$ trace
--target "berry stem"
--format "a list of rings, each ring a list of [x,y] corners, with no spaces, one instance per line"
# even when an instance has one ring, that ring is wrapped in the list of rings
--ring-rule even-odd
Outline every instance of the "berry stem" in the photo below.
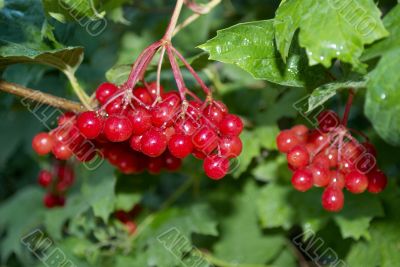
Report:
[[[220,3],[221,3],[221,0],[211,0],[209,3],[203,6],[200,6],[192,2],[188,3],[187,4],[187,8],[188,7],[194,11],[195,13],[186,19],[180,24],[176,27],[174,31],[172,36],[174,36],[180,31],[199,18],[200,16],[208,13]]]
[[[182,9],[183,3],[184,5],[184,0],[177,0],[172,16],[169,24],[165,34],[163,38],[161,38],[169,43],[171,40],[173,36],[174,31],[177,24],[178,19]]]
[[[39,91],[24,87],[20,85],[0,80],[0,90],[18,96],[23,97],[23,100],[32,100],[36,102],[41,103],[61,109],[67,111],[78,112],[82,112],[87,109],[80,103],[69,100]]]
[[[163,46],[160,53],[160,56],[157,69],[157,79],[156,83],[157,83],[156,93],[156,97],[155,102],[157,102],[161,99],[160,92],[160,86],[161,74],[162,66],[166,49],[165,46]]]
[[[350,89],[349,92],[349,94],[347,102],[345,109],[344,116],[343,114],[342,124],[345,126],[347,126],[348,120],[349,115],[353,101],[355,93],[353,89]]]
[[[91,106],[91,101],[89,96],[88,96],[80,85],[74,73],[74,72],[69,69],[68,69],[64,71],[64,73],[67,77],[75,93],[81,102],[87,110],[93,110],[93,108]]]
[[[208,97],[212,95],[211,91],[205,84],[201,79],[196,72],[191,66],[179,52],[173,46],[172,48],[173,52],[174,52],[186,67],[195,79],[199,84],[207,96]]]
[[[182,101],[186,100],[186,87],[183,79],[182,74],[178,65],[174,54],[172,49],[173,49],[171,45],[166,45],[166,49],[171,66],[176,82],[180,95]]]

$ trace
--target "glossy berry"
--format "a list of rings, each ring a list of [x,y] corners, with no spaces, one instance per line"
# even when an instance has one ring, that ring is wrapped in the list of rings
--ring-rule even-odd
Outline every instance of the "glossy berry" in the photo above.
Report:
[[[297,145],[299,146],[296,146],[289,151],[287,155],[287,160],[289,164],[295,168],[301,168],[307,166],[309,163],[310,157],[308,152],[306,148],[303,146]]]
[[[368,153],[374,156],[375,157],[377,156],[377,152],[375,147],[372,143],[368,142],[365,142],[361,144],[364,148],[365,149],[364,153]]]
[[[299,169],[301,170],[296,170],[293,175],[291,181],[294,188],[299,191],[304,192],[310,189],[313,185],[313,177],[311,172],[305,169]]]
[[[336,167],[338,164],[338,149],[333,147],[328,147],[323,153],[326,155],[329,160],[329,166],[332,168]]]
[[[219,128],[222,134],[224,135],[237,136],[242,132],[243,128],[243,123],[241,119],[237,116],[232,114],[227,114],[222,120],[219,125]]]
[[[49,153],[52,149],[54,144],[54,140],[53,140],[52,136],[47,133],[41,132],[34,137],[32,141],[32,147],[37,154],[40,155],[45,155]]]
[[[297,125],[291,128],[291,130],[298,138],[302,143],[305,143],[307,141],[309,129],[304,125],[300,124],[301,125]]]
[[[221,155],[226,157],[229,158],[234,158],[238,157],[241,154],[242,150],[242,143],[239,137],[235,136],[226,136],[222,137],[219,143],[219,147]]]
[[[74,120],[75,114],[72,112],[67,112],[63,114],[58,118],[57,122],[59,127],[60,126],[61,126],[65,124],[72,124]]]
[[[338,212],[343,208],[344,202],[344,195],[341,189],[335,186],[330,186],[326,187],[322,195],[322,205],[325,210],[333,212]]]
[[[74,154],[68,145],[61,142],[56,142],[53,147],[52,150],[52,152],[55,157],[56,158],[60,160],[67,160]]]
[[[89,139],[94,139],[99,136],[102,130],[103,126],[103,122],[101,118],[93,111],[88,111],[81,113],[77,118],[77,126],[80,131],[82,135]]]
[[[181,134],[174,134],[169,141],[168,146],[170,153],[174,156],[178,158],[184,158],[191,154],[193,150],[193,146],[192,142],[191,137]]]
[[[371,193],[378,193],[385,189],[385,188],[387,184],[387,178],[385,174],[380,170],[374,170],[367,174],[368,180],[368,185],[367,190]]]
[[[128,113],[127,116],[130,120],[132,124],[133,131],[132,131],[134,135],[140,135],[144,133],[151,128],[152,124],[151,123],[151,115],[148,111],[143,108],[138,108]]]
[[[152,82],[148,84],[147,85],[147,89],[152,98],[155,99],[157,96],[157,84],[156,82]],[[164,89],[162,85],[160,85],[159,91],[160,89],[160,94],[161,96],[164,95]]]
[[[107,82],[102,84],[97,88],[96,93],[96,99],[100,102],[98,103],[103,104],[107,102],[107,100],[119,90],[117,86],[111,83],[110,83]]]
[[[224,111],[218,106],[215,104],[213,103],[209,105],[203,110],[203,115],[210,121],[216,125],[217,125],[221,122],[225,115]]]
[[[150,157],[157,157],[161,155],[165,150],[167,146],[167,140],[164,134],[161,132],[155,129],[151,129],[144,134],[143,135],[141,141],[141,151],[146,155]]]
[[[334,111],[328,110],[320,113],[318,116],[319,129],[323,132],[326,133],[334,129],[340,125],[340,120],[338,116]]]
[[[146,88],[142,87],[137,87],[139,88],[134,89],[133,94],[140,102],[139,105],[143,104],[146,105],[151,105],[153,102],[154,101],[151,95]]]
[[[343,189],[345,185],[345,175],[340,171],[336,170],[332,170],[331,172],[330,170],[330,185],[333,186],[334,186],[340,189]]]
[[[147,164],[147,169],[150,174],[159,174],[164,166],[164,159],[161,157],[152,157],[148,159]]]
[[[122,96],[115,99],[109,103],[106,103],[106,105],[105,109],[107,113],[107,114],[112,115],[114,114],[118,115],[122,113],[123,104],[123,98]]]
[[[298,137],[296,134],[289,130],[285,130],[281,132],[280,132],[278,136],[277,137],[277,142],[278,150],[283,153],[287,153],[288,152],[293,148],[301,143]]]
[[[320,165],[316,164],[312,164],[309,169],[309,170],[312,174],[313,180],[314,185],[318,187],[323,187],[327,186],[330,182],[330,173],[328,169]]]
[[[52,182],[53,178],[51,173],[49,171],[45,170],[41,170],[39,173],[38,178],[38,182],[41,186],[45,188],[49,186]]]
[[[162,102],[158,104],[157,104],[155,108],[152,110],[151,115],[151,120],[152,124],[156,127],[161,127],[165,125],[168,126],[172,125],[174,116],[176,115],[177,108],[173,106],[170,106],[168,102]]]
[[[364,192],[367,189],[368,185],[368,180],[367,176],[357,171],[353,171],[346,175],[345,180],[345,185],[346,189],[352,193],[357,194]]]
[[[181,166],[182,164],[182,160],[176,157],[175,157],[169,153],[166,153],[164,156],[164,160],[165,168],[169,171],[174,171],[178,170]]]
[[[130,147],[135,151],[136,151],[140,152],[141,150],[141,142],[142,136],[140,135],[133,135],[130,139]]]
[[[218,180],[223,178],[227,173],[229,169],[229,161],[227,158],[221,157],[217,155],[213,155],[211,156],[207,156],[204,160],[203,164],[203,168],[205,172],[208,177],[214,180]]]
[[[125,116],[119,116],[113,115],[106,119],[104,127],[104,133],[108,140],[112,142],[121,142],[129,139],[132,134],[133,128],[130,120]]]
[[[218,136],[215,131],[214,131],[208,126],[204,126],[198,130],[192,137],[192,142],[195,148],[207,154],[210,153],[217,147],[219,139]]]
[[[57,206],[58,206],[59,202],[60,202],[58,197],[51,194],[46,194],[43,200],[44,205],[48,208],[53,208]]]

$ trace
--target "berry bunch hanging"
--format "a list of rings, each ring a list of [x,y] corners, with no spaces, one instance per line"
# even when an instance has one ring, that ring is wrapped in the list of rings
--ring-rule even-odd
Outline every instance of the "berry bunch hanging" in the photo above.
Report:
[[[296,125],[290,129],[281,131],[277,138],[277,145],[280,152],[287,154],[288,167],[294,172],[291,181],[294,188],[299,191],[304,192],[310,189],[314,186],[319,187],[324,187],[322,198],[322,205],[324,209],[334,212],[340,211],[343,207],[344,203],[344,198],[343,189],[346,188],[350,193],[359,194],[365,191],[372,193],[379,193],[384,189],[387,183],[386,175],[379,169],[376,163],[376,158],[377,154],[374,145],[368,141],[360,142],[351,134],[355,132],[366,138],[363,134],[347,128],[346,125],[348,108],[342,124],[337,114],[330,110],[320,113],[318,117],[318,128],[311,130],[304,125]]]
[[[73,184],[75,179],[75,175],[73,170],[70,165],[60,161],[56,161],[53,165],[51,170],[46,170],[44,169],[40,171],[38,177],[38,181],[39,185],[46,189],[47,192],[43,200],[45,207],[49,208],[53,208],[59,206],[64,206],[66,201],[66,194],[68,190]]]
[[[32,146],[39,156],[52,152],[58,160],[67,160],[74,155],[79,161],[87,162],[100,155],[105,158],[125,174],[135,174],[147,170],[154,175],[164,169],[172,171],[179,169],[183,159],[190,155],[203,160],[203,168],[207,176],[215,180],[223,178],[229,171],[230,159],[238,157],[242,150],[242,143],[239,136],[243,128],[243,123],[239,117],[228,112],[228,108],[221,102],[214,100],[211,91],[181,54],[172,46],[171,39],[178,15],[174,13],[171,23],[164,37],[147,48],[140,54],[133,66],[127,81],[120,86],[109,83],[103,83],[96,89],[96,108],[78,114],[66,113],[59,118],[57,128],[47,133],[39,133],[33,140]],[[178,91],[164,89],[160,84],[161,70],[165,53],[169,60]],[[192,75],[206,95],[204,101],[186,87],[177,59],[179,59]],[[159,51],[159,56],[156,82],[146,83],[145,76],[147,67]]]

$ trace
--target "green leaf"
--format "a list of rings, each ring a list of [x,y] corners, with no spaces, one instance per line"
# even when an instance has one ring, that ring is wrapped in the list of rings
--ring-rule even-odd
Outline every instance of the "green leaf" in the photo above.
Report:
[[[326,67],[330,67],[332,60],[336,58],[342,61],[352,64],[354,68],[361,70],[365,68],[359,59],[364,49],[364,45],[372,43],[377,40],[388,35],[380,18],[380,12],[373,0],[344,0],[340,1],[330,0],[289,0],[282,2],[276,13],[274,25],[277,46],[283,58],[287,59],[290,44],[297,29],[300,29],[299,36],[299,40],[300,46],[306,49],[310,65],[322,64]]]
[[[352,88],[355,89],[362,88],[366,87],[366,81],[345,81],[343,82],[336,82],[323,85],[315,89],[310,96],[308,100],[308,108],[307,112],[309,112],[322,105],[328,100],[331,98],[336,95],[337,91],[341,89],[348,89]]]
[[[279,155],[276,159],[262,163],[255,167],[252,173],[256,179],[262,181],[266,182],[275,181],[278,179],[280,171],[283,168],[287,169],[287,161],[285,156],[283,155]]]
[[[44,212],[44,208],[42,203],[43,193],[40,189],[33,187],[27,187],[22,189],[15,195],[0,205],[0,233],[6,232],[5,238],[1,240],[1,259],[7,259],[14,251],[20,258],[25,250],[21,243],[20,239],[34,229],[34,228],[39,226],[43,219]]]
[[[274,39],[273,20],[268,20],[264,21],[260,21],[238,24],[229,28],[217,31],[217,36],[199,47],[210,53],[210,59],[236,65],[247,71],[258,79],[263,79],[283,85],[301,87],[310,83],[317,84],[321,82],[324,78],[321,76],[321,72],[317,72],[318,68],[309,68],[307,65],[307,60],[305,55],[302,50],[295,45],[293,46],[286,64],[282,60],[275,47]]]
[[[400,89],[399,91],[400,78],[398,70],[400,69],[400,49],[390,51],[384,55],[383,55],[375,69],[369,74],[369,80],[367,84],[367,93],[364,111],[369,120],[372,122],[374,128],[377,132],[385,141],[394,145],[400,145],[400,108],[399,104],[400,98]]]
[[[253,131],[244,130],[241,135],[241,139],[243,143],[243,150],[241,154],[237,159],[237,165],[235,170],[233,174],[234,177],[238,177],[245,171],[246,171],[253,158],[259,155],[261,151],[261,148],[271,149],[276,149],[275,138],[279,131],[279,129],[275,126],[264,126],[255,128]]]
[[[375,43],[366,49],[362,56],[362,60],[368,60],[376,57],[381,56],[390,51],[398,49],[400,45],[400,4],[398,4],[384,17],[383,22],[385,28],[389,31],[390,35],[386,38],[380,41]]]
[[[269,228],[282,227],[285,229],[289,229],[292,225],[293,218],[294,212],[293,208],[287,204],[290,193],[292,189],[285,187],[280,186],[273,184],[269,184],[271,185],[264,186],[261,190],[259,197],[256,202],[257,208],[261,223],[262,227]]]
[[[285,243],[285,238],[279,235],[269,234],[264,235],[262,231],[258,226],[257,210],[254,204],[257,201],[259,193],[257,186],[252,182],[247,183],[242,194],[235,197],[232,201],[232,209],[228,215],[225,215],[221,222],[220,228],[221,230],[221,237],[214,247],[215,256],[233,264],[262,264],[267,262],[274,258],[281,250]]]
[[[13,64],[22,63],[36,63],[50,66],[58,69],[65,72],[74,72],[79,66],[83,59],[83,48],[79,47],[67,47],[62,49],[48,50],[38,50],[24,45],[13,43],[7,43],[6,46],[0,47],[0,68]]]
[[[101,19],[105,16],[105,12],[99,9],[100,0],[93,0],[89,1],[83,0],[78,1],[70,0],[62,0],[58,1],[48,0],[42,0],[43,7],[48,15],[61,22],[64,23],[69,20],[78,20],[85,17],[91,20],[96,20]]]
[[[95,215],[101,218],[107,223],[109,216],[115,209],[115,192],[116,178],[110,165],[103,163],[99,168],[94,171],[87,172],[87,177],[82,187],[82,191],[87,201],[93,209]]]

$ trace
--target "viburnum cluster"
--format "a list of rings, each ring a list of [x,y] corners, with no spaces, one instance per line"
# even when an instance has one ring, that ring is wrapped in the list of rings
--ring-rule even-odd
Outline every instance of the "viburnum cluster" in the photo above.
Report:
[[[243,121],[237,116],[229,113],[228,108],[221,102],[213,99],[212,93],[186,60],[172,45],[168,38],[160,40],[144,50],[133,65],[131,72],[126,82],[120,86],[109,83],[103,83],[97,88],[95,95],[97,100],[93,109],[77,114],[67,112],[58,119],[58,127],[48,133],[40,133],[34,137],[32,145],[37,154],[44,155],[51,152],[58,160],[67,160],[74,155],[79,161],[90,162],[100,156],[105,158],[122,172],[126,174],[135,174],[147,170],[154,175],[164,169],[172,171],[179,169],[182,160],[190,155],[203,160],[203,168],[207,176],[216,180],[223,178],[229,171],[231,159],[236,157],[242,152],[242,143],[239,136],[243,129]],[[165,90],[160,83],[160,76],[163,60],[165,54],[167,54],[178,90]],[[177,59],[180,60],[200,86],[206,96],[204,101],[186,87]],[[159,55],[156,81],[147,83],[144,78],[148,66],[158,51]],[[171,34],[169,29],[166,35]]]
[[[65,195],[67,191],[73,184],[75,179],[75,175],[72,167],[65,162],[57,161],[53,165],[51,170],[40,170],[38,177],[38,183],[43,187],[47,189],[47,192],[43,200],[45,207],[49,208],[53,208],[59,206],[64,206],[66,201]]]
[[[324,188],[322,196],[322,205],[324,209],[334,212],[340,211],[343,207],[344,203],[344,198],[343,189],[346,188],[350,193],[359,194],[365,191],[372,193],[379,193],[384,189],[387,183],[387,177],[378,167],[376,161],[377,154],[374,145],[368,141],[360,142],[350,133],[355,132],[365,137],[363,134],[348,128],[344,124],[340,122],[338,115],[332,111],[328,110],[319,114],[318,119],[318,128],[311,130],[304,125],[296,125],[290,129],[281,131],[277,138],[277,145],[280,152],[287,154],[287,160],[289,168],[293,171],[292,184],[296,190],[304,192],[315,186]]]

